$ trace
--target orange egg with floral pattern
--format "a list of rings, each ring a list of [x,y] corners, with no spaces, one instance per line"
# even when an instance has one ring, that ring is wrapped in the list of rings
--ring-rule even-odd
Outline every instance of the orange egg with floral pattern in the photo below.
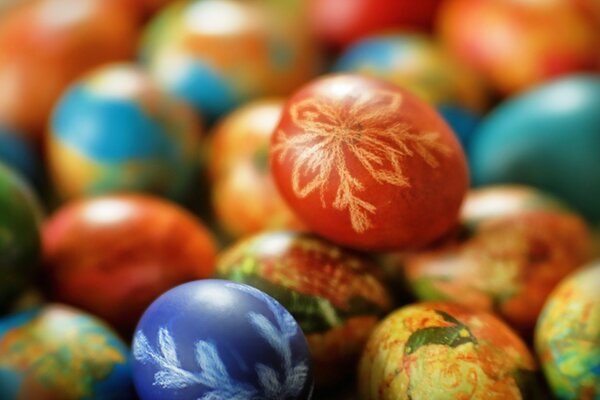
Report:
[[[394,85],[372,78],[343,74],[327,76],[309,83],[294,94],[287,102],[280,122],[272,138],[270,155],[273,176],[281,193],[302,221],[315,232],[337,243],[360,249],[393,249],[423,246],[445,234],[455,226],[460,205],[468,186],[468,173],[463,151],[453,132],[435,110],[411,93]]]
[[[404,307],[391,314],[379,324],[371,336],[363,353],[359,368],[359,391],[361,400],[389,400],[404,399],[427,400],[500,399],[542,399],[536,377],[537,366],[532,355],[522,340],[502,322],[490,314],[447,303],[421,303]]]

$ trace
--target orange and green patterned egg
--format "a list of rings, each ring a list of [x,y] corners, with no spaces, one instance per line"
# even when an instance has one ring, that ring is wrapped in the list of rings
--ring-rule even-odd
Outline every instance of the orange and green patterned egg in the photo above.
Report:
[[[547,379],[557,399],[600,400],[600,261],[597,261],[587,267],[571,275],[561,283],[549,298],[540,317],[536,329],[535,346]]]
[[[31,399],[40,400],[129,399],[133,397],[129,360],[129,351],[121,339],[104,323],[92,316],[63,305],[53,304],[41,308],[12,315],[0,320],[0,393],[3,400]]]
[[[329,385],[336,382],[352,370],[369,335],[381,316],[391,309],[391,301],[388,293],[379,280],[375,267],[367,260],[315,236],[287,231],[266,232],[247,238],[222,253],[217,265],[217,273],[219,277],[254,286],[275,298],[295,317],[306,335],[313,360],[318,385]]]
[[[540,399],[539,388],[535,375],[537,367],[533,357],[521,339],[503,323],[488,313],[470,310],[459,305],[432,302],[409,305],[392,313],[377,326],[366,345],[359,367],[359,390],[361,400],[450,400],[475,399],[479,400],[496,399]]]

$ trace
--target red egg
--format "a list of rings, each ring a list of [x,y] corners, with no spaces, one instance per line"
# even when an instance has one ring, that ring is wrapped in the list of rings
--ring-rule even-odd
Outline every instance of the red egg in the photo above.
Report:
[[[388,28],[414,28],[424,30],[430,29],[441,0],[310,0],[309,5],[309,18],[314,30],[319,38],[326,43],[336,46],[344,46],[366,35]]]
[[[36,138],[42,133],[52,106],[65,87],[86,70],[104,63],[133,58],[138,30],[138,16],[127,9],[122,1],[110,0],[38,0],[24,3],[0,17],[0,120]]]
[[[210,277],[214,271],[215,245],[209,232],[192,215],[175,205],[160,199],[141,195],[115,195],[70,203],[60,209],[46,222],[43,233],[44,255],[44,269],[50,297],[55,300],[79,307],[102,317],[124,333],[130,333],[145,309],[158,295],[175,286],[188,281]]]
[[[540,82],[576,71],[597,70],[600,66],[599,50],[600,46],[600,25],[589,15],[596,9],[585,0],[578,1],[581,7],[575,7],[576,0],[541,0],[533,1],[511,0],[448,0],[440,10],[439,27],[442,40],[449,50],[482,73],[505,95],[526,89]]]
[[[468,185],[468,175],[464,154],[452,131],[434,110],[410,92],[385,82],[356,75],[332,75],[311,82],[297,92],[289,99],[271,143],[271,163],[273,176],[280,192],[303,222],[317,233],[337,243],[360,249],[393,249],[422,246],[445,234],[456,224],[458,211]]]

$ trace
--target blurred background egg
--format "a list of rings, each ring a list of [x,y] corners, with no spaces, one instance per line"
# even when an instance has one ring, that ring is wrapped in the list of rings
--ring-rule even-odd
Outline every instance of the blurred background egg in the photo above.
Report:
[[[303,226],[284,201],[275,187],[270,171],[269,160],[269,146],[271,137],[280,118],[284,102],[280,97],[253,101],[237,109],[221,121],[212,133],[209,157],[209,169],[212,186],[212,205],[217,222],[230,237],[237,238],[266,229],[295,229]]]
[[[0,122],[10,125],[24,135],[40,142],[52,107],[66,86],[80,75],[89,69],[108,62],[133,59],[139,29],[136,15],[130,12],[121,0],[35,0],[23,2],[0,16]]]
[[[311,77],[317,72],[316,49],[298,17],[256,1],[222,0],[195,0],[190,2],[178,1],[162,10],[146,29],[141,46],[141,58],[151,73],[166,90],[193,105],[195,109],[209,120],[213,120],[241,104],[258,96],[285,95]]]
[[[306,334],[314,365],[317,384],[323,386],[336,384],[351,372],[369,335],[381,316],[391,309],[392,304],[387,290],[378,279],[378,271],[369,261],[351,252],[312,235],[281,231],[264,233],[246,238],[221,253],[217,265],[217,276],[256,287],[279,301],[294,317]]]
[[[200,129],[197,119],[186,105],[161,92],[144,72],[132,64],[112,64],[90,73],[71,87],[62,97],[52,115],[48,151],[48,163],[53,182],[60,197],[67,198],[123,191],[144,191],[179,199],[184,197],[192,180],[197,164],[197,149],[200,138]]]
[[[16,314],[0,319],[0,391],[3,400],[32,399],[41,400],[76,399],[131,399],[133,395],[128,348],[109,327],[96,318],[72,308],[57,304],[51,304],[41,308]]]
[[[215,247],[211,235],[195,217],[174,204],[157,198],[133,194],[103,197],[68,203],[53,214],[45,223],[43,233],[44,252],[43,256],[45,284],[47,291],[52,299],[76,306],[100,316],[125,335],[130,334],[145,308],[160,294],[172,287],[191,280],[210,277],[214,270]]]
[[[41,165],[39,157],[31,143],[26,140],[24,135],[0,123],[0,161],[17,171],[32,184],[39,181],[41,174]]]
[[[541,315],[536,329],[535,346],[547,379],[557,399],[599,399],[600,393],[600,262],[596,261],[585,268],[572,274],[562,282],[550,296]]]
[[[361,400],[414,399],[527,399],[540,399],[535,376],[537,368],[535,360],[522,340],[502,322],[489,314],[449,303],[419,303],[403,307],[387,316],[375,329],[364,350],[359,369],[359,391]]]
[[[443,43],[452,53],[484,75],[497,90],[504,94],[510,94],[524,90],[534,85],[552,78],[579,71],[599,70],[600,25],[589,17],[589,11],[575,7],[575,0],[448,0],[440,7],[438,29]]]
[[[516,187],[492,187],[473,191],[467,198],[460,218],[464,230],[437,247],[408,255],[404,260],[406,277],[412,290],[419,300],[440,300],[456,302],[475,309],[495,312],[526,337],[531,335],[539,314],[548,295],[559,282],[572,271],[589,261],[592,256],[592,236],[583,219],[569,211],[556,209],[551,199],[545,200],[543,195],[532,188],[529,202],[524,196],[507,201],[511,193],[518,192]],[[520,206],[520,211],[508,206],[511,202]],[[536,195],[542,200],[534,204]],[[491,212],[496,204],[497,212]]]
[[[600,222],[600,117],[598,110],[600,102],[600,76],[590,75],[578,75],[557,80],[505,101],[488,115],[474,133],[468,153],[474,185],[505,183],[521,183],[538,187],[562,199],[592,221]]]
[[[42,216],[42,211],[37,199],[29,185],[14,171],[0,162],[0,313],[4,312],[19,295],[30,285],[35,273],[38,269],[41,256],[41,238],[40,231]]]

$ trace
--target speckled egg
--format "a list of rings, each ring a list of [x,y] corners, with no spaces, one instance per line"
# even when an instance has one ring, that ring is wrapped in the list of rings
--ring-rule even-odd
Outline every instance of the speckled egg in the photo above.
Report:
[[[40,168],[40,164],[38,160],[37,155],[30,143],[24,139],[24,135],[16,130],[9,128],[0,122],[0,161],[6,164],[17,171],[31,183],[37,182],[40,178],[41,173]]]
[[[217,275],[221,277],[256,287],[278,300],[297,320],[307,337],[315,368],[316,379],[319,385],[333,385],[351,371],[369,335],[381,316],[391,309],[391,302],[387,290],[378,279],[376,269],[368,260],[317,237],[307,234],[280,231],[264,233],[245,239],[222,253],[217,263]]]
[[[131,64],[114,64],[92,72],[70,88],[63,96],[54,111],[50,124],[50,135],[48,149],[48,160],[51,174],[58,193],[64,198],[124,191],[143,191],[176,198],[183,197],[191,181],[196,164],[196,155],[200,132],[197,120],[190,109],[160,91],[143,71]]]
[[[537,368],[533,357],[522,340],[503,323],[491,315],[448,303],[421,303],[404,307],[391,314],[378,325],[367,343],[359,366],[359,390],[361,400],[380,400],[403,399],[425,400],[492,399],[540,399],[535,374]]]
[[[302,400],[311,398],[313,387],[312,368],[307,344],[301,329],[290,314],[273,298],[250,286],[222,280],[204,280],[187,283],[172,289],[160,296],[146,311],[138,324],[133,342],[133,371],[134,383],[141,400],[158,399],[229,399]]]
[[[44,251],[43,258],[46,289],[51,298],[89,311],[107,320],[125,335],[130,334],[142,313],[155,298],[168,289],[184,282],[210,277],[214,270],[215,245],[211,235],[199,220],[183,209],[169,202],[149,196],[133,195],[114,195],[68,203],[51,215],[44,225],[43,236]]]
[[[52,304],[41,308],[16,314],[0,319],[0,392],[4,400],[32,399],[43,400],[70,399],[74,400],[111,399],[131,399],[133,395],[130,367],[129,352],[126,346],[110,328],[96,318],[72,308],[56,304]]]
[[[552,205],[545,209],[544,203],[528,203],[518,196],[519,188],[486,188],[481,195],[475,190],[467,197],[461,216],[463,230],[454,237],[437,247],[409,255],[405,260],[405,273],[412,290],[420,300],[444,300],[456,302],[475,309],[495,312],[526,337],[531,335],[539,314],[548,295],[563,278],[590,259],[592,255],[592,236],[584,221],[577,214],[557,209]],[[516,192],[513,204],[521,203],[521,211],[516,211],[506,199]],[[539,194],[531,188],[532,201]]]
[[[5,310],[16,297],[27,288],[39,264],[41,252],[41,242],[40,231],[42,212],[39,204],[33,192],[27,183],[14,171],[0,162],[0,313]]]
[[[255,1],[217,0],[196,0],[187,2],[179,1],[165,8],[148,26],[141,48],[142,59],[152,74],[165,89],[193,105],[199,112],[211,120],[231,110],[242,103],[258,96],[287,94],[316,73],[315,49],[298,16],[290,15]]]
[[[211,135],[209,168],[212,182],[212,204],[218,223],[229,236],[236,238],[267,229],[295,229],[303,226],[281,197],[274,184],[269,167],[269,147],[270,139],[281,116],[284,100],[279,98],[272,98],[254,101],[239,108],[222,120]]]
[[[535,347],[547,379],[557,399],[600,399],[600,262],[597,261],[586,268],[574,273],[564,280],[549,297],[536,327]]]
[[[535,186],[558,196],[592,220],[600,222],[600,137],[600,114],[597,109],[600,102],[600,77],[592,75],[580,75],[562,79],[549,83],[522,95],[508,100],[487,116],[474,133],[468,153],[473,181],[477,185],[501,183],[521,183]]]

